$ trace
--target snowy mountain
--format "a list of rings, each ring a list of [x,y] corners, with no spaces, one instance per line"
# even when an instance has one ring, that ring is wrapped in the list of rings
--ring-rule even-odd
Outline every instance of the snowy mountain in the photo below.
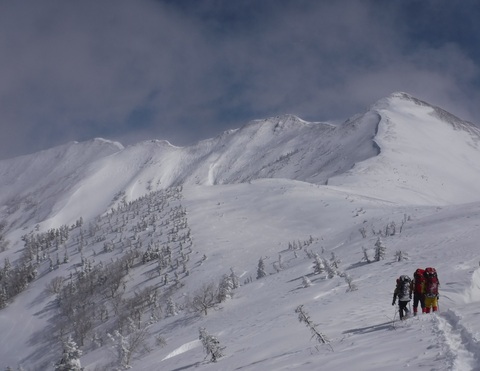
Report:
[[[0,162],[0,273],[0,282],[9,298],[0,313],[0,367],[47,370],[62,358],[62,345],[70,334],[82,351],[81,363],[88,371],[130,368],[137,370],[185,370],[197,368],[213,370],[394,370],[409,367],[419,370],[480,370],[478,303],[480,299],[480,274],[477,242],[480,235],[480,129],[441,109],[401,92],[379,100],[366,111],[339,125],[306,122],[291,114],[257,121],[189,147],[178,148],[165,141],[149,141],[126,147],[104,139],[70,143],[34,154]],[[440,312],[397,322],[391,302],[396,277],[426,266],[436,266],[441,281]],[[224,348],[218,362],[208,362],[199,339],[199,327],[214,335]],[[233,276],[239,284],[211,306],[199,310],[197,298],[229,283]],[[328,340],[328,345],[319,343],[295,312],[301,305]],[[379,240],[386,246],[385,260],[367,262]],[[333,274],[313,271],[317,258],[335,268]],[[139,347],[131,345],[138,338]]]
[[[281,178],[301,180],[320,184],[324,183],[333,175],[342,173],[350,168],[357,162],[377,154],[377,149],[372,141],[378,122],[369,115],[348,122],[338,127],[320,123],[307,123],[294,116],[285,116],[255,121],[238,130],[226,132],[215,138],[203,141],[191,147],[181,148],[172,146],[167,141],[150,141],[124,148],[118,144],[98,139],[83,143],[74,143],[17,159],[0,162],[1,190],[1,202],[7,206],[2,210],[3,218],[14,212],[11,208],[19,208],[18,228],[26,222],[41,222],[48,218],[44,215],[37,215],[37,210],[48,210],[52,226],[64,222],[71,223],[78,217],[78,213],[88,218],[97,215],[111,206],[116,194],[125,194],[127,200],[133,200],[149,192],[180,184],[191,185],[208,185],[241,183],[264,178]],[[85,196],[96,193],[96,208],[83,209]],[[44,181],[40,173],[48,175]],[[39,183],[32,179],[42,179]]]

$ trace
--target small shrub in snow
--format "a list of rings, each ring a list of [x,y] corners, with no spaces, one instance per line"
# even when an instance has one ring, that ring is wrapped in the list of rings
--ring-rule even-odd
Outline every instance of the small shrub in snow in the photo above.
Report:
[[[46,292],[49,294],[57,294],[61,292],[63,285],[63,281],[64,281],[63,277],[58,276],[56,277],[55,277],[47,283],[46,288]]]
[[[408,260],[409,259],[408,254],[400,250],[397,250],[395,254],[395,261],[399,262],[404,260]]]
[[[167,346],[166,345],[167,343],[164,337],[159,334],[158,333],[155,337],[155,342],[156,346],[161,347]]]
[[[312,284],[310,280],[307,276],[303,276],[302,279],[302,286],[305,288],[310,287]]]
[[[365,227],[361,227],[359,230],[359,231],[364,239],[365,237],[366,239],[367,233]]]
[[[345,275],[344,277],[346,282],[348,285],[348,287],[347,292],[356,291],[358,288],[354,282],[353,284],[353,280],[350,275]]]

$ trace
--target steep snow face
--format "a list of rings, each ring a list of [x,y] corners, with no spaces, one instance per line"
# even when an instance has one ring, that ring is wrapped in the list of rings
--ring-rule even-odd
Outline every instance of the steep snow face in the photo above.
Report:
[[[356,162],[375,155],[377,153],[371,142],[377,122],[367,120],[360,126],[357,121],[347,123],[338,127],[327,123],[308,123],[294,116],[287,115],[253,122],[233,134],[214,142],[210,142],[211,147],[204,161],[196,166],[193,177],[198,184],[223,184],[240,183],[263,178],[285,178],[323,184],[333,175],[341,173],[351,168]],[[199,158],[195,154],[200,148],[192,148],[192,156]],[[355,142],[355,149],[350,150]],[[188,183],[192,183],[190,177]]]
[[[17,227],[28,221],[34,223],[42,220],[53,212],[56,204],[61,203],[67,191],[71,189],[85,177],[89,174],[88,166],[93,162],[122,150],[123,146],[119,143],[98,138],[81,143],[73,142],[33,154],[2,161],[0,161],[0,220],[11,220]]]
[[[440,109],[402,93],[397,93],[376,103],[371,110],[381,117],[375,140],[380,149],[380,154],[358,164],[350,171],[330,179],[329,185],[345,187],[361,194],[401,203],[426,204],[440,205],[470,202],[480,200],[478,185],[480,181],[480,130],[471,124],[463,121]]]

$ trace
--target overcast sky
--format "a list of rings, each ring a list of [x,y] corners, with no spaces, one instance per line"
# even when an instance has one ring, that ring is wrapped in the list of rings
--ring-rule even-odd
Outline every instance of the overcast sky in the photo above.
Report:
[[[165,139],[178,146],[185,146],[217,135],[226,130],[239,127],[252,120],[291,112],[308,121],[343,121],[354,114],[362,112],[377,100],[396,91],[404,91],[447,110],[463,119],[480,124],[480,2],[473,0],[366,1],[320,0],[81,0],[0,1],[0,160],[60,145],[72,140],[81,141],[99,137],[120,141],[125,145],[148,139]]]

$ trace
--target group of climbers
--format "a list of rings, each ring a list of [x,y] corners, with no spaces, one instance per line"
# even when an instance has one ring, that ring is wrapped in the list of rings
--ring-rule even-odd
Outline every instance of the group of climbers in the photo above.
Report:
[[[413,280],[407,275],[401,275],[396,282],[396,287],[394,291],[392,305],[395,305],[398,296],[399,311],[400,319],[405,319],[409,311],[407,306],[411,299],[413,293],[413,315],[416,317],[419,303],[423,313],[430,313],[430,311],[436,312],[438,309],[438,292],[439,282],[435,268],[431,267],[428,267],[424,269],[418,268],[413,275]]]

